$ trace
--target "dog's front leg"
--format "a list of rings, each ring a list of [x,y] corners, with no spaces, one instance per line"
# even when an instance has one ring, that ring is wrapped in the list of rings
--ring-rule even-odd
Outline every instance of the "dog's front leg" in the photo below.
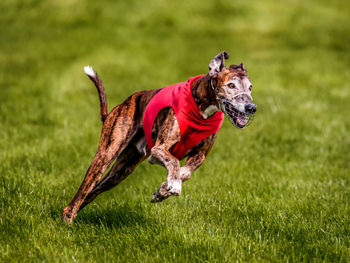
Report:
[[[177,196],[181,194],[181,189],[182,183],[179,172],[180,172],[180,164],[179,160],[174,157],[169,151],[167,145],[160,145],[152,148],[151,153],[151,157],[156,159],[163,163],[166,168],[168,172],[167,180],[166,184],[162,187],[163,189],[166,185],[166,189],[170,194]]]
[[[162,183],[155,194],[153,196],[151,202],[155,203],[156,202],[160,202],[172,195],[181,195],[182,182],[188,180],[193,172],[195,170],[204,162],[205,158],[205,153],[199,152],[191,156],[190,156],[186,162],[185,166],[180,168],[180,164],[176,169],[178,169],[178,177],[171,178],[170,173],[169,173],[167,181]],[[153,147],[152,152],[153,152]]]
[[[185,165],[184,166],[180,168],[180,178],[182,182],[184,182],[188,180],[192,174],[204,161],[206,157],[204,153],[202,152],[198,152],[198,153],[188,158]]]
[[[193,147],[188,156],[188,158],[184,166],[180,168],[179,173],[179,179],[183,182],[187,181],[195,170],[200,167],[203,162],[205,161],[206,157],[210,151],[216,139],[217,134],[213,134],[198,144],[194,147]],[[167,198],[171,195],[167,190],[167,182],[163,182],[157,191],[153,196],[151,202],[160,202]]]
[[[184,182],[188,180],[193,172],[202,165],[202,164],[205,160],[207,155],[211,149],[215,141],[217,134],[213,134],[198,144],[193,148],[192,149],[184,166],[180,168],[180,179]]]
[[[163,183],[153,197],[159,201],[163,200],[171,195],[180,195],[182,182],[179,175],[180,169],[180,161],[170,153],[170,149],[178,142],[180,141],[181,137],[180,129],[174,113],[172,109],[170,109],[165,119],[159,126],[159,132],[158,132],[154,147],[152,148],[151,153],[149,160],[150,163],[157,163],[165,166],[168,172],[167,181]]]

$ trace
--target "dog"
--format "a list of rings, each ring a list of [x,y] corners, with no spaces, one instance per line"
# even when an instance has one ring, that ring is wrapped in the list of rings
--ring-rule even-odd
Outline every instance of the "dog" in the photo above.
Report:
[[[148,157],[151,164],[159,164],[165,167],[168,173],[167,180],[163,182],[153,196],[150,202],[160,202],[171,196],[180,196],[182,187],[182,183],[188,180],[193,172],[204,162],[214,143],[225,114],[236,128],[244,128],[251,122],[257,109],[251,96],[252,86],[243,63],[226,68],[225,61],[230,55],[224,51],[214,57],[209,64],[209,72],[205,75],[194,77],[186,82],[159,89],[136,92],[127,98],[122,104],[118,105],[108,114],[107,107],[107,101],[104,87],[97,73],[90,67],[84,67],[85,72],[97,87],[100,103],[100,113],[103,126],[97,151],[76,194],[71,201],[63,210],[62,219],[70,225],[80,210],[92,201],[100,194],[116,186],[132,173],[137,166]],[[180,160],[187,157],[185,165],[180,168]],[[114,163],[103,179],[101,178],[113,161]]]

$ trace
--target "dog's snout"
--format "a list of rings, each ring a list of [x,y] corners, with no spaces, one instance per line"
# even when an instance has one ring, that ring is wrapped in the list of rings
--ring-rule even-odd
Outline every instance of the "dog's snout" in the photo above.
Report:
[[[249,114],[254,114],[256,112],[257,108],[255,104],[251,103],[250,103],[246,105],[245,106],[245,112]]]

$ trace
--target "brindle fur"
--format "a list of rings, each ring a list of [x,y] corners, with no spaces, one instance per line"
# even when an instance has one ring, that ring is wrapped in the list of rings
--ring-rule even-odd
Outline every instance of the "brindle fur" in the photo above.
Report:
[[[121,104],[117,106],[107,115],[107,102],[102,83],[95,72],[95,76],[89,76],[98,89],[101,107],[100,112],[103,125],[97,152],[77,192],[69,204],[63,209],[62,219],[70,225],[79,211],[93,200],[101,193],[114,187],[124,180],[127,176],[133,172],[137,165],[149,157],[149,162],[164,165],[168,172],[167,181],[163,182],[152,198],[152,202],[159,202],[173,195],[179,195],[181,191],[181,183],[189,179],[191,175],[204,161],[215,141],[217,134],[213,134],[196,145],[187,154],[187,160],[184,166],[180,168],[180,161],[171,154],[171,148],[181,139],[179,126],[176,119],[174,111],[170,108],[163,109],[158,115],[153,126],[152,135],[155,144],[151,151],[148,149],[145,138],[142,119],[146,106],[159,90],[151,90],[138,92],[130,96]],[[216,95],[216,91],[212,89],[210,81],[212,80],[217,90],[232,76],[244,75],[245,68],[238,66],[225,69],[224,59],[229,57],[226,52],[222,52],[214,58],[209,66],[210,70],[209,74],[193,82],[191,87],[193,97],[202,114],[206,108],[212,105],[220,108]],[[103,179],[101,178],[108,168],[114,161],[114,164]],[[180,189],[172,185],[176,181],[180,181]]]

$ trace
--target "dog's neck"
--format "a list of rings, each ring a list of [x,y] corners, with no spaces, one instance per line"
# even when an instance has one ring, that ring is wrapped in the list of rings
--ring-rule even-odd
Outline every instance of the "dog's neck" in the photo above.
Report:
[[[215,93],[214,93],[209,75],[207,75],[203,77],[194,81],[193,82],[191,88],[191,92],[194,99],[198,107],[200,112],[203,116],[206,119],[213,115],[215,112],[219,110],[219,106],[216,99]]]

